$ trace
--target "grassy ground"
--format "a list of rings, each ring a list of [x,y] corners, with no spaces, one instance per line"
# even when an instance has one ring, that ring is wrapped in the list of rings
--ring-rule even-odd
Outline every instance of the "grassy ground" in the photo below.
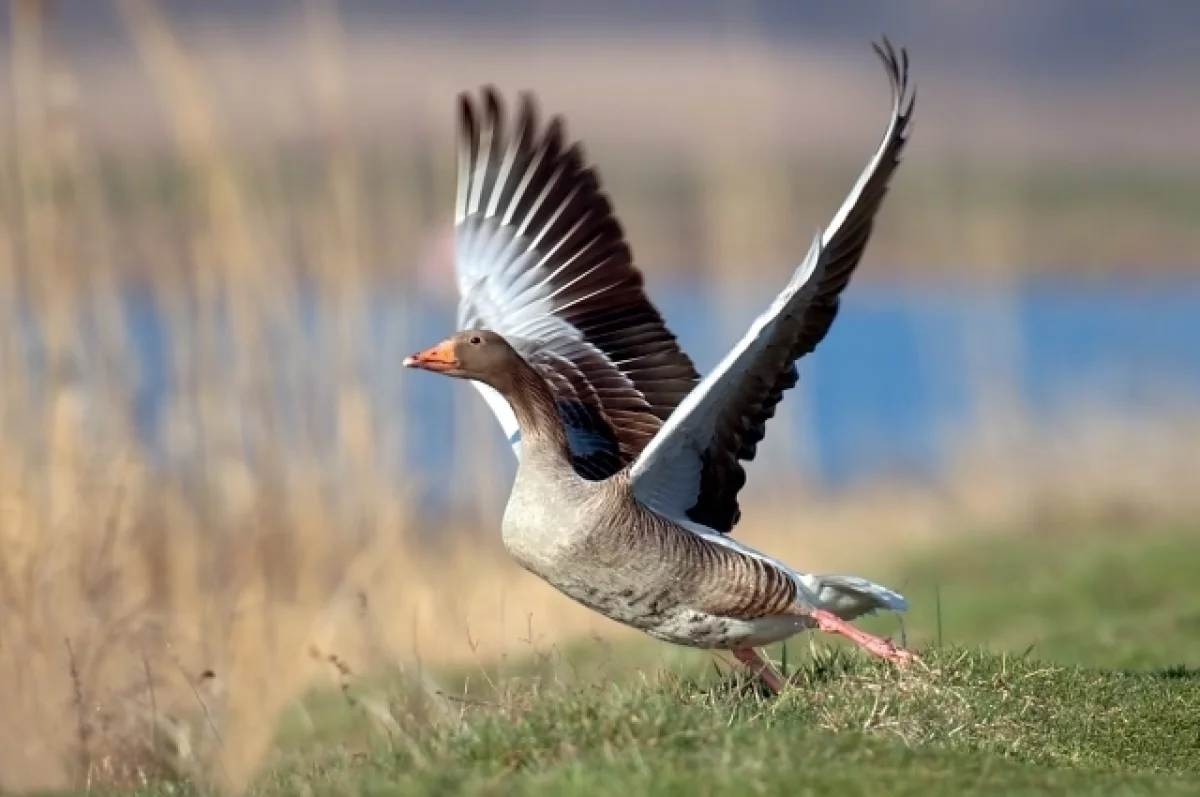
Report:
[[[1067,664],[1143,669],[1187,663],[1200,665],[1200,535],[1184,527],[1150,532],[1113,527],[1079,531],[1041,531],[1016,543],[1003,537],[980,540],[911,564],[895,584],[914,603],[906,618],[910,634],[922,644],[938,641],[939,613],[942,639],[945,643],[981,645],[995,651],[1028,651],[1031,658]],[[881,618],[862,623],[878,631],[895,625],[895,619]]]
[[[318,793],[617,794],[710,794],[742,790],[761,794],[888,793],[892,794],[1033,793],[1195,793],[1200,767],[1194,709],[1200,699],[1200,679],[1194,671],[1164,670],[1132,674],[1064,667],[963,651],[928,654],[932,672],[898,676],[879,666],[839,655],[821,657],[800,669],[797,689],[775,702],[765,702],[733,679],[681,679],[550,688],[544,695],[511,694],[502,710],[483,710],[460,726],[383,747],[333,751],[319,757],[297,756],[263,783],[263,793],[294,793],[306,782]]]
[[[868,794],[1200,794],[1200,590],[1200,536],[1183,529],[1146,534],[1105,530],[981,540],[926,556],[896,571],[915,604],[908,623],[910,644],[921,646],[926,666],[901,674],[839,646],[799,638],[787,648],[795,689],[771,702],[709,655],[649,643],[617,648],[591,641],[468,672],[400,675],[387,685],[347,682],[344,694],[318,694],[285,714],[275,760],[253,789],[258,794],[717,794]],[[877,618],[868,623],[878,630],[895,627],[895,619]]]

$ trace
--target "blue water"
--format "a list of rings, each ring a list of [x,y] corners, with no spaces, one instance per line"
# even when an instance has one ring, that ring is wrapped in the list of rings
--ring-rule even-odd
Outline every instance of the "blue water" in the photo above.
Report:
[[[995,380],[1036,418],[1055,419],[1082,402],[1127,412],[1152,412],[1165,394],[1200,404],[1200,279],[1082,283],[1041,279],[1025,281],[1003,295],[965,287],[854,285],[836,323],[819,350],[801,363],[801,384],[784,402],[800,415],[773,423],[767,436],[793,435],[806,475],[833,489],[886,472],[936,474],[959,434],[978,418],[983,377]],[[454,484],[453,451],[465,433],[453,408],[478,399],[464,384],[400,368],[403,355],[441,339],[453,329],[454,307],[448,301],[416,296],[399,284],[376,286],[361,317],[351,319],[359,336],[352,363],[380,414],[376,419],[382,438],[402,429],[398,469],[426,486]],[[274,395],[283,416],[300,429],[305,406],[321,408],[327,427],[332,425],[335,307],[314,292],[299,290],[294,317],[268,332]],[[151,451],[159,448],[165,408],[171,403],[178,341],[195,339],[197,318],[185,302],[169,306],[145,289],[131,288],[123,294],[122,308],[137,361],[132,410],[140,433]],[[770,285],[738,301],[721,300],[706,286],[656,284],[651,290],[662,312],[702,372],[709,371],[774,294]],[[490,426],[480,444],[482,453],[510,466],[497,425]],[[42,363],[36,318],[21,316],[32,366]],[[230,336],[221,338],[218,352],[231,360],[239,354]],[[79,370],[89,372],[86,340]]]

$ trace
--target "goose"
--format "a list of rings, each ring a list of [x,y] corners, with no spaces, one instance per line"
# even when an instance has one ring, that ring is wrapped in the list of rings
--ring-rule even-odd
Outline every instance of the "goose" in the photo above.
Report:
[[[458,181],[455,214],[456,277],[459,290],[458,331],[441,343],[405,358],[402,365],[472,382],[495,414],[516,453],[518,467],[501,523],[502,544],[522,567],[589,609],[671,644],[728,651],[775,694],[784,682],[757,649],[811,628],[843,636],[875,655],[903,667],[917,656],[848,622],[879,610],[905,611],[905,597],[859,576],[805,574],[728,536],[741,517],[738,495],[747,478],[742,463],[751,460],[784,393],[798,383],[797,362],[822,342],[839,310],[840,296],[862,256],[909,133],[916,92],[909,91],[907,51],[896,51],[886,37],[872,46],[885,67],[892,89],[891,116],[880,145],[825,232],[818,230],[806,256],[783,290],[711,373],[702,379],[647,295],[614,211],[579,143],[568,141],[561,115],[540,128],[535,99],[523,91],[514,127],[508,129],[503,100],[493,85],[458,97]]]

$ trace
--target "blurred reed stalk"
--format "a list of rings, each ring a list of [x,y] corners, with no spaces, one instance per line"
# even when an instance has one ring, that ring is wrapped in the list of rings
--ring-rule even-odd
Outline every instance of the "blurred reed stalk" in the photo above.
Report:
[[[316,117],[327,156],[325,167],[327,204],[316,230],[321,295],[329,295],[338,320],[336,361],[339,367],[334,384],[338,385],[337,406],[337,442],[340,461],[348,476],[382,488],[387,480],[376,477],[381,466],[374,446],[372,409],[362,382],[365,365],[360,361],[368,331],[363,327],[369,311],[366,301],[369,289],[363,274],[363,260],[374,256],[367,248],[360,222],[364,215],[359,184],[359,162],[347,132],[346,81],[343,65],[340,21],[335,0],[309,0],[305,3]]]

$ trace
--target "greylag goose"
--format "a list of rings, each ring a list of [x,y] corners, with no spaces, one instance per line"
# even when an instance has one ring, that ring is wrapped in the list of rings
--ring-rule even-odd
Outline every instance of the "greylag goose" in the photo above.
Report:
[[[604,615],[673,644],[728,650],[777,693],[783,683],[755,649],[813,628],[847,637],[877,656],[903,666],[914,655],[847,622],[878,610],[904,611],[908,603],[900,594],[859,577],[802,573],[727,536],[740,518],[738,494],[746,479],[742,462],[751,460],[784,393],[798,382],[796,363],[824,339],[839,309],[839,297],[859,262],[908,135],[915,94],[909,92],[907,52],[896,52],[886,38],[876,48],[893,88],[891,116],[881,144],[824,234],[819,234],[786,287],[712,373],[702,380],[649,298],[608,199],[577,142],[568,144],[560,116],[540,130],[534,100],[524,92],[514,130],[507,130],[502,101],[493,87],[483,89],[482,108],[470,95],[460,95],[456,249],[460,331],[438,345],[406,358],[403,365],[472,381],[495,413],[518,456],[518,469],[501,524],[504,546],[520,564],[567,596]]]

